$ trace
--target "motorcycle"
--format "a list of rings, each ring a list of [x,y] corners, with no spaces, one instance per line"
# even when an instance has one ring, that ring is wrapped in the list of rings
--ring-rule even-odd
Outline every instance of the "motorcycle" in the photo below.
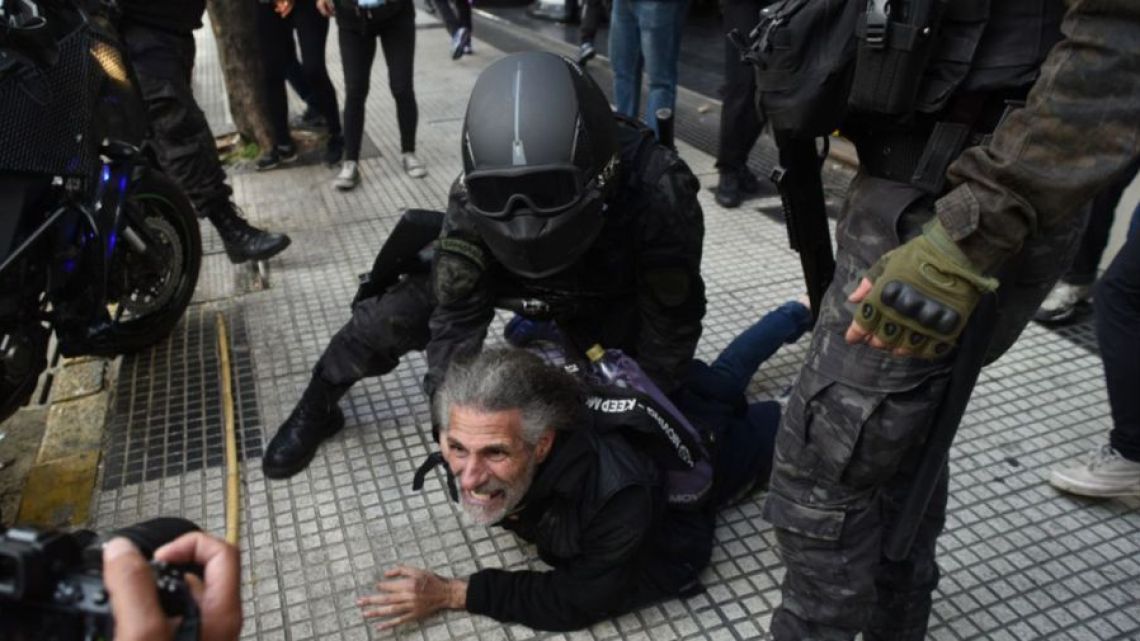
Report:
[[[53,0],[0,0],[0,422],[29,400],[46,365],[49,338],[54,331],[62,356],[111,356],[140,350],[168,336],[188,305],[196,284],[203,252],[195,210],[180,189],[158,169],[154,157],[145,149],[146,111],[123,46],[113,25],[113,4],[107,0],[76,3]]]

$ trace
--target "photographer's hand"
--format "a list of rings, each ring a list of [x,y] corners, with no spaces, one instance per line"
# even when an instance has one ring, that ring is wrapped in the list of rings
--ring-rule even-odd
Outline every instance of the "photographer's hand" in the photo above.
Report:
[[[163,641],[173,638],[173,629],[160,606],[151,567],[135,546],[127,539],[119,537],[108,542],[103,548],[103,574],[105,586],[110,595],[110,601],[115,622],[115,641]]]
[[[461,580],[446,578],[418,568],[399,566],[385,572],[385,578],[392,579],[377,583],[378,594],[361,597],[356,601],[365,619],[382,618],[389,619],[376,626],[379,631],[423,619],[443,609],[465,609],[467,583]]]
[[[184,535],[156,550],[154,555],[155,559],[171,564],[195,564],[204,567],[204,583],[195,576],[188,574],[186,578],[201,613],[201,641],[232,641],[239,638],[242,622],[240,590],[240,560],[237,548],[219,539],[201,532],[193,532]]]

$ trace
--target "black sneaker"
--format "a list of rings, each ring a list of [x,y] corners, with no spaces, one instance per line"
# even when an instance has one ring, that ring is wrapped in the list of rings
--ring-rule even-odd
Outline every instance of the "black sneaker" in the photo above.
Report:
[[[256,162],[256,167],[258,171],[270,170],[283,164],[287,164],[296,161],[298,156],[295,144],[287,145],[277,145],[261,155]]]
[[[585,65],[596,56],[596,49],[591,41],[583,41],[579,47],[579,53],[577,61],[580,66],[584,66]]]

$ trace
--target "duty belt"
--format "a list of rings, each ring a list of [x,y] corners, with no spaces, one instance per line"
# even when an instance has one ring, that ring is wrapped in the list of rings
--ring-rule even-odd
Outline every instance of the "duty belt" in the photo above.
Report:
[[[980,99],[969,95],[958,100],[947,109],[939,121],[912,130],[861,131],[854,137],[861,168],[871,176],[910,184],[929,193],[940,194],[944,188],[947,167],[968,147],[987,144],[994,129],[1013,110],[1023,105],[1020,101],[1004,99],[1000,96]]]

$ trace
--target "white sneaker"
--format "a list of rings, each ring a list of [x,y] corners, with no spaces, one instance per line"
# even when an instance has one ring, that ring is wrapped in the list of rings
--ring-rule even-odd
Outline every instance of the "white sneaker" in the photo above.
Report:
[[[415,178],[422,178],[427,175],[427,171],[424,165],[418,159],[413,152],[407,152],[402,154],[402,161],[403,167],[408,176]]]
[[[1034,320],[1043,323],[1063,323],[1072,319],[1076,314],[1077,306],[1087,302],[1091,289],[1091,285],[1074,285],[1060,280],[1054,287],[1034,315]]]
[[[348,191],[354,189],[359,183],[359,173],[356,161],[344,161],[339,172],[333,182],[335,188],[341,191]]]
[[[1084,496],[1097,497],[1140,496],[1140,462],[1131,461],[1123,457],[1107,443],[1089,455],[1088,462],[1083,466],[1053,470],[1049,478],[1049,483],[1060,490]]]

